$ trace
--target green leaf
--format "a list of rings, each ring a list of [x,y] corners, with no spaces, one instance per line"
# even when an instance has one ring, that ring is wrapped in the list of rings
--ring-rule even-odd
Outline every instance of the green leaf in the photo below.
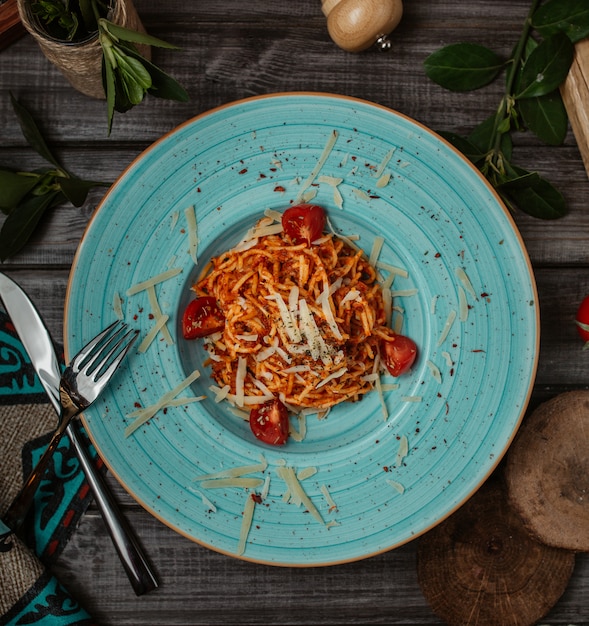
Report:
[[[472,143],[468,139],[457,134],[444,131],[438,131],[438,134],[448,141],[450,143],[473,163],[476,164],[483,160],[486,154],[480,150]]]
[[[468,91],[477,89],[491,82],[499,73],[504,66],[502,59],[495,53],[482,45],[469,43],[459,43],[446,46],[428,56],[424,63],[427,76],[432,80],[447,89],[454,91]]]
[[[589,36],[589,5],[586,0],[551,0],[537,10],[534,14],[532,20],[532,27],[545,37],[561,32],[565,33],[571,40],[572,42],[576,42]]]
[[[565,35],[561,33],[552,36],[542,42],[538,46],[530,55],[524,64],[521,75],[519,93],[515,95],[516,99],[528,98],[546,95],[556,89],[566,78],[572,62],[574,53],[574,47],[570,39]]]
[[[118,40],[123,41],[154,46],[157,47],[172,49],[178,49],[178,47],[155,37],[149,35],[145,33],[132,30],[113,23],[102,18],[100,21],[102,27],[104,27],[112,36]]]
[[[56,180],[59,186],[64,195],[74,206],[79,207],[83,205],[91,188],[98,186],[108,186],[110,184],[96,181],[88,181],[75,177],[61,177]]]
[[[94,5],[92,0],[78,0],[79,9],[82,16],[83,21],[85,30],[89,33],[97,31],[97,27],[98,28],[95,14],[93,8]]]
[[[0,231],[0,261],[4,261],[8,258],[13,256],[24,247],[37,226],[41,218],[47,209],[54,206],[60,202],[62,198],[60,191],[53,191],[49,193],[41,196],[32,196],[24,203],[19,206],[18,210],[13,210],[6,219]]]
[[[541,140],[546,144],[555,146],[563,144],[568,128],[568,115],[559,91],[556,90],[548,94],[534,98],[526,98],[518,101],[518,110],[526,126]]]
[[[152,82],[150,74],[144,66],[142,62],[135,58],[126,54],[124,50],[115,45],[113,49],[117,62],[117,69],[124,75],[129,78],[130,82],[135,82],[145,91],[151,86]]]
[[[511,79],[511,75],[514,71],[515,73],[513,80],[511,93],[515,93],[519,91],[519,83],[523,64],[538,45],[537,41],[531,37],[527,37],[524,48],[522,52],[522,57],[519,63],[515,63],[514,61],[517,45],[513,50],[509,61],[507,65],[506,76],[506,88],[510,83]]]
[[[13,172],[9,170],[0,169],[0,210],[6,213],[10,213],[34,187],[37,183],[39,179],[39,175],[26,175],[22,173]]]
[[[540,175],[535,172],[527,172],[519,174],[513,173],[514,177],[506,180],[497,186],[498,190],[505,191],[523,189],[537,184],[540,180]]]
[[[482,152],[486,154],[495,148],[496,130],[495,125],[497,115],[493,114],[484,121],[474,128],[467,139]],[[510,133],[502,133],[499,148],[507,160],[511,159],[513,144]]]
[[[190,99],[186,90],[172,77],[154,65],[151,69],[152,81],[152,87],[148,90],[151,95],[159,98],[172,100],[180,102],[188,102]]]
[[[141,61],[151,75],[152,85],[148,91],[150,95],[161,98],[173,100],[181,102],[189,102],[189,96],[185,89],[172,77],[165,73],[158,67],[149,61],[145,59],[135,50],[123,45],[122,47],[128,55]]]
[[[117,86],[124,91],[126,101],[132,106],[134,106],[141,103],[144,97],[146,92],[140,84],[136,81],[134,77],[121,67],[116,70],[118,74]],[[117,110],[122,110],[118,106]]]
[[[115,78],[113,69],[109,61],[108,61],[103,54],[102,68],[103,78],[103,85],[106,96],[107,104],[107,130],[109,136],[111,132],[115,107],[116,92],[115,85]]]
[[[23,135],[31,147],[40,155],[61,170],[61,166],[49,149],[42,135],[33,118],[26,108],[15,99],[12,93],[10,93],[12,104],[20,125]]]
[[[548,181],[536,173],[531,173],[514,165],[511,172],[513,179],[509,182],[503,183],[500,187],[501,193],[506,195],[520,210],[536,218],[543,219],[557,219],[566,215],[566,203],[561,193]]]

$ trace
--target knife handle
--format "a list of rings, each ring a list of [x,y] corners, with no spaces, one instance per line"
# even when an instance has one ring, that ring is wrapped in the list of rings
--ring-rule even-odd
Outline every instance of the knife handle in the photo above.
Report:
[[[74,420],[69,425],[66,430],[83,469],[96,502],[130,582],[137,596],[142,595],[158,587],[158,582],[131,527],[123,516],[110,490],[106,484],[102,475],[97,469],[89,455],[88,451],[82,438],[78,420]]]

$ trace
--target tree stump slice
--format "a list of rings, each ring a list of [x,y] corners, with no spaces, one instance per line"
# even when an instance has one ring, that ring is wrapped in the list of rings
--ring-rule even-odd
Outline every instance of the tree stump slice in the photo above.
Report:
[[[542,404],[524,421],[513,444],[506,455],[505,474],[509,500],[521,517],[528,531],[541,541],[548,545],[576,551],[589,552],[589,391],[574,391],[561,394]]]
[[[491,479],[458,511],[418,540],[417,559],[418,578],[424,596],[435,613],[448,624],[455,626],[475,625],[480,626],[530,626],[547,614],[564,592],[574,568],[574,552],[544,545],[529,535],[519,517],[509,504],[504,484],[496,479]]]

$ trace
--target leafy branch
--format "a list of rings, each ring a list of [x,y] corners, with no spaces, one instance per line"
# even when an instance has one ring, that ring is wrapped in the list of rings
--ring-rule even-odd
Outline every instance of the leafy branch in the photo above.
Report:
[[[0,230],[0,261],[4,262],[8,258],[13,256],[23,248],[33,233],[45,212],[68,200],[77,208],[84,203],[91,188],[99,186],[109,187],[111,183],[84,180],[67,171],[53,155],[33,118],[26,108],[17,101],[11,93],[11,101],[24,137],[32,148],[52,166],[30,172],[26,171],[17,171],[0,167],[0,210],[7,216]]]
[[[96,35],[102,50],[102,81],[107,103],[107,118],[108,134],[112,129],[114,112],[125,112],[143,101],[146,94],[187,103],[189,97],[185,89],[173,78],[143,56],[139,51],[135,44],[173,49],[177,47],[150,35],[115,24],[107,19],[108,12],[112,2],[101,0],[35,0],[30,6],[48,35],[62,41],[74,43],[81,43]]]
[[[103,83],[107,99],[108,119],[108,132],[111,132],[114,111],[125,112],[142,101],[147,93],[156,97],[184,102],[189,100],[188,94],[178,82],[140,54],[134,44],[141,44],[172,49],[177,48],[155,37],[119,26],[101,17],[98,21],[99,40],[103,51]]]
[[[536,172],[529,171],[512,163],[513,145],[512,132],[530,130],[545,144],[557,146],[565,140],[568,124],[568,116],[558,88],[566,78],[573,59],[575,42],[589,36],[589,6],[585,0],[550,0],[540,8],[540,0],[533,0],[519,39],[508,60],[481,44],[461,43],[446,46],[428,56],[424,63],[427,76],[442,87],[456,92],[473,91],[489,84],[505,71],[505,92],[495,112],[474,128],[467,137],[444,131],[440,133],[475,164],[493,186],[510,209],[518,208],[529,215],[543,219],[561,218],[566,212],[565,201],[561,193],[547,180]]]

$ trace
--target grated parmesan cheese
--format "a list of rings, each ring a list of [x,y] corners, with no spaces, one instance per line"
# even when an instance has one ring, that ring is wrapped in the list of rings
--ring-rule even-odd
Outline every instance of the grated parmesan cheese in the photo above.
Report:
[[[244,407],[244,383],[247,371],[247,359],[244,357],[239,357],[237,369],[236,374],[236,380],[235,384],[236,388],[236,392],[234,397],[235,404],[239,407]]]
[[[263,479],[252,477],[230,477],[228,478],[220,478],[212,480],[203,480],[200,484],[203,489],[228,488],[245,488],[243,489],[255,488],[263,484]]]
[[[155,290],[155,286],[153,284],[146,289],[151,310],[151,311],[162,332],[163,337],[168,345],[173,345],[174,341],[166,325],[167,321],[166,319],[162,324],[160,319],[163,317],[162,312]]]
[[[301,481],[305,480],[305,479],[309,478],[317,473],[317,468],[311,466],[299,471],[296,475],[298,480]]]
[[[363,190],[356,188],[355,187],[352,191],[358,198],[368,203],[371,199],[369,194]]]
[[[303,441],[306,435],[306,415],[304,411],[300,411],[296,416],[297,421],[299,427],[297,432],[293,425],[291,421],[289,424],[289,434],[295,441],[299,442]]]
[[[475,300],[477,299],[476,292],[475,292],[471,282],[465,271],[462,267],[455,268],[455,273],[458,278],[463,285],[466,290]]]
[[[286,483],[288,498],[284,501],[292,503],[296,506],[304,505],[311,515],[320,523],[326,525],[320,513],[304,490],[296,475],[294,468],[285,465],[277,467],[277,474]]]
[[[390,181],[391,177],[391,172],[387,172],[381,176],[376,183],[376,187],[379,188],[383,188],[387,186]]]
[[[400,483],[391,479],[387,479],[387,483],[395,489],[398,493],[403,494],[405,490],[404,486]]]
[[[414,288],[413,289],[397,290],[392,290],[391,293],[393,297],[393,298],[398,297],[410,297],[418,294],[418,289]]]
[[[393,155],[396,150],[396,147],[393,147],[386,153],[373,175],[376,178],[380,178],[383,174],[384,171]]]
[[[433,377],[436,382],[440,383],[442,382],[441,375],[439,368],[430,360],[426,360],[426,364],[430,371]]]
[[[242,477],[248,474],[265,471],[267,469],[268,465],[266,458],[262,455],[260,455],[260,463],[248,465],[237,466],[216,472],[202,475],[194,478],[194,481],[213,480],[224,478],[229,478]]]
[[[189,243],[189,253],[195,265],[197,264],[198,242],[198,237],[196,213],[194,205],[193,205],[184,209],[185,218],[186,218]]]
[[[256,502],[252,495],[253,494],[248,494],[246,498],[240,531],[239,539],[237,549],[237,555],[243,555],[245,551],[247,539],[251,528]]]
[[[453,365],[453,361],[451,356],[447,351],[443,351],[441,354],[442,356],[446,361],[447,366],[450,367]]]
[[[377,263],[378,259],[384,243],[384,237],[380,236],[375,236],[369,257],[369,264],[375,267]]]
[[[307,178],[303,183],[300,191],[299,192],[299,199],[305,190],[312,184],[328,158],[338,138],[338,133],[336,130],[332,130],[326,144],[318,161],[313,169]]]
[[[323,483],[320,487],[320,489],[325,498],[328,505],[328,512],[337,511],[337,506],[329,491],[327,486]]]
[[[323,315],[332,333],[336,339],[340,340],[344,339],[340,331],[333,314],[329,300],[330,292],[329,284],[326,284],[321,294],[318,299],[321,307]]]
[[[164,327],[169,318],[169,315],[160,315],[155,324],[150,330],[137,348],[139,353],[145,353],[148,348],[151,344],[162,327]]]
[[[334,203],[338,208],[343,209],[343,198],[340,191],[339,192],[338,186],[343,182],[343,178],[336,178],[331,176],[327,176],[323,175],[317,179],[319,183],[324,183],[330,185],[333,189],[333,197]]]
[[[183,268],[172,268],[166,271],[134,285],[127,290],[126,295],[129,296],[134,295],[150,287],[165,281],[181,273]]]
[[[400,439],[395,461],[395,467],[401,467],[404,460],[408,454],[408,439],[406,435],[402,435]]]
[[[331,374],[325,378],[315,386],[315,390],[320,388],[332,380],[341,377],[344,373],[348,372],[347,367],[344,367]]]
[[[171,404],[177,396],[193,382],[199,378],[200,372],[195,370],[174,388],[163,395],[159,401],[148,407],[141,408],[126,415],[130,418],[135,418],[133,422],[125,429],[125,437],[129,436],[142,425],[150,419],[161,409]],[[182,400],[186,403],[194,400],[187,398]]]
[[[113,299],[113,309],[118,320],[124,320],[124,315],[122,309],[122,300],[117,290],[114,294]]]
[[[455,320],[457,315],[455,310],[451,310],[448,315],[437,344],[439,346],[443,344],[447,337],[450,331]]]
[[[264,215],[269,218],[275,222],[280,223],[282,222],[282,213],[278,211],[268,208],[264,210]]]

